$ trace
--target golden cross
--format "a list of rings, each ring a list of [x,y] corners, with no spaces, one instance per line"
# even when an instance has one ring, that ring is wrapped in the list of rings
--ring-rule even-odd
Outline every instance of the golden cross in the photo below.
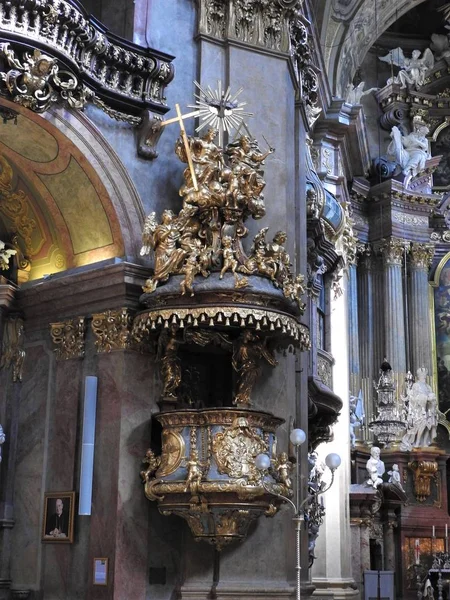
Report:
[[[199,110],[193,111],[182,116],[179,104],[176,104],[175,107],[176,107],[177,117],[172,118],[162,122],[160,127],[163,127],[167,125],[175,122],[179,122],[181,134],[186,154],[194,188],[195,191],[198,191],[198,185],[194,169],[190,147],[184,124],[183,120],[187,118],[198,116],[201,112]]]

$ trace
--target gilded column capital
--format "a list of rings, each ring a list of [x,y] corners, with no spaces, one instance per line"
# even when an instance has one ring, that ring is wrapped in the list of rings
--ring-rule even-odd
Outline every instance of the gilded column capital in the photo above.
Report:
[[[74,358],[83,358],[85,350],[85,318],[81,316],[63,322],[55,323],[51,323],[51,338],[55,346],[54,350],[57,360],[66,360]]]
[[[410,257],[411,265],[415,268],[420,269],[424,269],[428,271],[431,265],[434,256],[435,250],[434,244],[428,243],[423,243],[413,242],[411,245]]]
[[[98,353],[106,353],[115,350],[124,350],[130,348],[132,340],[131,335],[131,331],[133,318],[128,308],[121,308],[123,309],[110,310],[100,313],[93,314],[91,326],[95,336],[95,343]]]
[[[408,252],[410,247],[410,241],[398,238],[393,237],[381,240],[378,245],[378,249],[386,265],[392,265],[401,266],[406,252]]]
[[[25,352],[23,348],[24,335],[23,334],[23,320],[20,318],[11,318],[5,321],[4,326],[2,348],[2,352],[0,362],[0,369],[3,368],[7,369],[12,367],[12,378],[14,383],[22,381],[23,367],[25,356]]]

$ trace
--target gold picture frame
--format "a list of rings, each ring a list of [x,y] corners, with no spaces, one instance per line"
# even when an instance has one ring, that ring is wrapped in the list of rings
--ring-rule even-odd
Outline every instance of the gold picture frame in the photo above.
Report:
[[[41,541],[47,543],[72,543],[74,536],[75,491],[63,491],[61,492],[48,492],[44,493],[44,514]]]
[[[106,586],[108,585],[108,567],[109,559],[105,557],[95,557],[93,560],[93,585]]]

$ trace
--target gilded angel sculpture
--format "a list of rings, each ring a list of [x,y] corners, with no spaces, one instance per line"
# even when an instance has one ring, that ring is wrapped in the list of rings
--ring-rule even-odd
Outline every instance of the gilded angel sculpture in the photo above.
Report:
[[[390,77],[387,81],[387,85],[394,83],[399,84],[401,88],[405,88],[409,85],[418,88],[424,85],[426,72],[434,66],[434,56],[432,52],[429,48],[425,49],[421,58],[421,50],[413,50],[411,58],[405,57],[403,51],[400,47],[390,51],[385,57],[378,57],[382,61],[401,68],[399,72],[395,77]]]

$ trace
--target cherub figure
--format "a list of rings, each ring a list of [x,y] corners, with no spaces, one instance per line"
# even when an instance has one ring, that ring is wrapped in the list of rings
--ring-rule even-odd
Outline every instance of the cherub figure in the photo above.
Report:
[[[182,268],[182,272],[185,276],[180,285],[182,295],[185,295],[186,293],[190,293],[191,297],[194,296],[193,284],[195,276],[202,270],[198,261],[199,255],[197,251],[192,251],[190,255],[187,258]]]
[[[389,483],[392,483],[399,487],[403,492],[404,490],[401,484],[401,476],[399,470],[398,464],[393,464],[392,468],[389,472],[388,470],[389,479]]]
[[[199,461],[198,450],[192,447],[190,457],[186,464],[188,472],[185,488],[186,492],[190,491],[194,495],[198,495],[198,488],[203,476],[203,464]]]
[[[421,58],[421,50],[413,50],[411,58],[405,57],[402,49],[400,47],[390,51],[385,57],[379,57],[381,61],[400,67],[400,70],[397,76],[392,77],[387,80],[387,85],[392,84],[400,84],[400,88],[406,88],[408,84],[415,88],[419,88],[424,85],[425,80],[425,76],[428,70],[433,68],[434,64],[434,56],[432,52],[429,48],[425,49]]]
[[[292,489],[292,480],[290,475],[292,470],[292,463],[289,461],[287,452],[282,452],[279,457],[277,462],[276,469],[278,476],[279,481],[287,487],[288,489]]]
[[[148,449],[145,457],[142,462],[148,464],[147,469],[140,472],[140,475],[144,483],[147,483],[155,472],[157,471],[160,465],[161,461],[161,457],[157,457],[151,449]]]
[[[238,266],[238,262],[234,256],[234,251],[232,247],[232,240],[230,236],[225,236],[222,240],[222,244],[223,266],[219,278],[222,279],[226,271],[231,270],[234,276],[235,282],[235,287],[240,288],[244,287],[249,284],[247,278],[243,277],[242,276],[241,280],[236,272]]]

